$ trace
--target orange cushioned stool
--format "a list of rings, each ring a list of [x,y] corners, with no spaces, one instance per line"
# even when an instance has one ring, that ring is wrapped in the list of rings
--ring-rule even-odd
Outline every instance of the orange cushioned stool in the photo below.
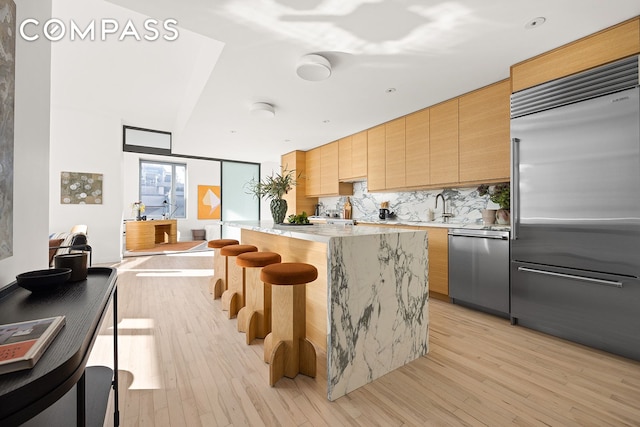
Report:
[[[264,340],[264,361],[270,363],[270,371],[269,380],[271,387],[284,376],[292,379],[299,373],[312,377],[316,376],[316,351],[311,342],[306,339],[306,284],[314,281],[318,275],[317,270],[314,266],[304,263],[275,263],[262,268],[260,278],[266,284],[272,285],[272,330]]]
[[[208,241],[207,247],[215,249],[213,263],[214,274],[210,281],[210,291],[213,295],[214,299],[220,298],[222,294],[226,289],[227,277],[227,269],[226,264],[228,259],[220,254],[220,249],[226,246],[239,244],[239,241],[232,239],[215,239],[215,240]]]
[[[245,303],[238,313],[238,332],[246,332],[246,342],[248,346],[255,338],[264,338],[271,330],[271,285],[263,283],[260,279],[261,269],[266,266],[281,262],[281,257],[278,253],[270,252],[248,252],[236,256],[236,264],[245,269]]]
[[[237,313],[244,305],[244,290],[245,284],[244,273],[244,269],[236,264],[235,259],[238,255],[248,252],[255,252],[258,250],[256,246],[250,245],[239,245],[228,245],[221,248],[221,255],[227,257],[227,278],[226,289],[222,294],[222,309],[228,311],[229,319],[236,317]]]

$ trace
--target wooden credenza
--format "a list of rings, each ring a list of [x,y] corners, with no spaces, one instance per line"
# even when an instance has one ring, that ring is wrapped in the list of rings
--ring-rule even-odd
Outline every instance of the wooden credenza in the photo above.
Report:
[[[126,221],[126,250],[152,249],[158,243],[177,243],[177,220],[151,220],[147,221]]]

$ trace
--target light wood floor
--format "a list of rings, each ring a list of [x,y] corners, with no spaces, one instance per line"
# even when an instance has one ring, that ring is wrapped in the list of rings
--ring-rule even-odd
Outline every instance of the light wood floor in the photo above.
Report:
[[[640,426],[640,363],[570,343],[520,327],[511,326],[508,321],[436,300],[430,300],[430,353],[423,357],[333,402],[326,400],[325,355],[319,354],[318,378],[312,379],[301,375],[294,379],[283,379],[272,388],[268,384],[268,367],[262,362],[262,341],[247,347],[244,335],[237,332],[235,320],[230,320],[221,312],[220,301],[210,299],[208,282],[212,261],[211,255],[201,253],[188,256],[161,256],[126,259],[118,266],[121,426],[351,426],[505,425],[594,426]],[[108,321],[94,348],[90,364],[110,364],[109,343],[112,337]]]

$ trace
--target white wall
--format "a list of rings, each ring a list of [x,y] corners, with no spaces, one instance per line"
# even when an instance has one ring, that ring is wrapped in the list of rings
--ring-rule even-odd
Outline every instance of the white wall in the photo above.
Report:
[[[48,224],[49,210],[48,206],[49,154],[49,122],[50,64],[51,50],[49,42],[25,42],[18,36],[16,42],[14,149],[14,165],[13,256],[0,261],[0,287],[7,285],[15,280],[17,274],[24,272],[48,267]],[[51,17],[51,0],[30,1],[26,0],[16,0],[18,23],[27,18],[34,18],[44,21]]]
[[[122,144],[122,127],[120,118],[77,109],[73,110],[53,105],[51,112],[51,132],[49,189],[49,218],[48,233],[68,231],[76,224],[86,224],[88,228],[88,240],[93,249],[93,263],[112,263],[120,260],[122,212],[122,196],[123,182],[122,165],[123,161]],[[70,204],[62,204],[60,200],[60,175],[62,171],[96,173],[103,174],[103,204],[88,205]]]

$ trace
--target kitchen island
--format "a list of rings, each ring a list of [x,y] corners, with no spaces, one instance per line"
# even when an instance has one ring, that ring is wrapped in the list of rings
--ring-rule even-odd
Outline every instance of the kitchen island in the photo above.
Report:
[[[318,279],[306,286],[306,337],[327,355],[327,398],[333,400],[427,353],[428,349],[428,264],[426,231],[337,225],[276,225],[264,222],[232,222],[227,225],[241,228],[241,243],[256,245],[260,251],[272,251],[281,254],[283,262],[306,262],[318,268]]]

